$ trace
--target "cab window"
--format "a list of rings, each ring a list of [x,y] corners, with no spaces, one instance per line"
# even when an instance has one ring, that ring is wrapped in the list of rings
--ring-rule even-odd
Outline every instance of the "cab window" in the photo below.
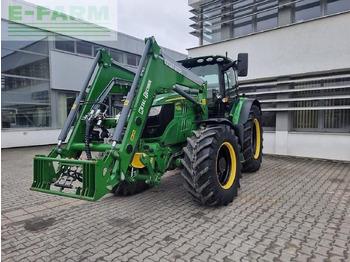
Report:
[[[190,69],[192,72],[201,78],[205,81],[207,81],[207,94],[208,98],[212,98],[212,90],[216,90],[219,91],[219,84],[218,69],[219,69],[217,64],[213,64],[215,65],[207,65],[195,67]]]
[[[237,84],[237,80],[235,72],[232,68],[230,68],[224,73],[225,85],[225,96],[230,97],[231,97],[234,95],[234,91],[236,88]]]

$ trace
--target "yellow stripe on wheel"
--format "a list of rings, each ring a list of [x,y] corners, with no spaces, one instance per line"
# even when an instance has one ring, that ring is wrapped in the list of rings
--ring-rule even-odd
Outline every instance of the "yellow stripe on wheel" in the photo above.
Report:
[[[224,142],[220,147],[218,151],[219,152],[222,146],[224,146],[229,150],[231,162],[231,170],[230,172],[228,182],[223,185],[220,183],[219,182],[220,185],[223,189],[227,189],[231,188],[234,182],[236,175],[236,155],[232,145],[228,142]]]
[[[260,154],[261,144],[261,132],[259,123],[258,119],[255,118],[254,120],[254,124],[256,132],[256,146],[255,150],[254,159],[258,159]]]

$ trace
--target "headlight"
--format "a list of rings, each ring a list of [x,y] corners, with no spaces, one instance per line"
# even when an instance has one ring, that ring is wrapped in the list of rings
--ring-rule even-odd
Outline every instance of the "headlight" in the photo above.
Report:
[[[155,107],[151,107],[150,111],[148,116],[155,116],[159,114],[161,110],[162,106],[153,106]]]

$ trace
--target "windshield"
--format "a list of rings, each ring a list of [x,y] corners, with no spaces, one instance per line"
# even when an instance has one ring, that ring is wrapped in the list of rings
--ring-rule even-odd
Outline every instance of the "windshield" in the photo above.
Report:
[[[218,65],[216,64],[212,65],[207,65],[190,68],[190,70],[205,81],[207,81],[207,90],[209,91],[214,89],[219,90],[219,84],[218,69]],[[208,92],[208,95],[212,93],[213,92]]]

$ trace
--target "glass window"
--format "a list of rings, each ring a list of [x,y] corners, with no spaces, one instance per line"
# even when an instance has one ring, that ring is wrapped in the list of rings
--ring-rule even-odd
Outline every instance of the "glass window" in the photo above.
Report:
[[[335,110],[325,110],[324,119],[325,128],[328,129],[345,129],[349,131],[350,131],[350,110],[344,109],[339,109]],[[325,105],[328,106],[346,106],[350,105],[350,99],[330,99],[325,101]]]
[[[88,55],[91,56],[92,52],[92,44],[82,41],[78,41],[77,44],[77,53],[82,54]]]
[[[261,31],[277,27],[278,23],[278,18],[277,20],[278,14],[278,8],[273,8],[278,6],[278,1],[273,1],[268,3],[257,6],[257,10],[258,14],[256,16],[256,29],[257,31]],[[265,12],[260,13],[261,11]],[[263,10],[268,10],[266,11]]]
[[[344,11],[350,10],[350,1],[348,0],[328,0],[327,3],[327,14],[333,14],[338,13]]]
[[[335,110],[325,110],[324,118],[325,128],[328,129],[341,129],[346,130],[350,133],[350,110],[346,109],[339,109]]]
[[[12,39],[2,39],[1,60],[1,88],[2,128],[26,128],[47,127],[51,126],[50,86],[49,61],[48,55],[49,51],[47,37],[43,36],[37,37],[32,37],[17,42]],[[2,27],[12,26],[6,21],[2,21]],[[44,31],[41,35],[45,35]]]
[[[36,41],[2,41],[2,47],[4,48],[17,49],[25,51],[27,51],[35,53],[48,55],[48,43],[47,38],[43,38],[43,39]]]
[[[237,37],[249,34],[253,32],[253,30],[252,17],[245,17],[247,18],[239,19],[234,21],[234,26],[233,33],[234,37]]]
[[[209,43],[213,43],[221,40],[221,24],[220,26],[221,19],[222,18],[218,17],[221,13],[221,3],[216,3],[203,8],[203,43],[205,44]]]
[[[280,7],[279,5],[281,1],[277,0],[234,0],[230,1],[214,1],[214,3],[207,3],[191,11],[196,15],[190,19],[196,22],[190,26],[196,30],[190,33],[201,39],[201,45],[213,43],[227,39],[229,37],[234,38],[250,34],[256,32],[260,32],[278,27],[278,16]],[[341,12],[350,11],[350,0],[289,0],[286,7],[291,10],[293,17],[293,23],[305,21],[327,15],[336,14]],[[226,31],[230,27],[230,32]]]
[[[2,128],[23,128],[44,127],[50,127],[51,111],[49,105],[36,105],[16,104],[18,105],[7,107],[6,105],[2,105]]]
[[[2,49],[1,68],[1,72],[4,74],[22,76],[41,78],[49,79],[49,61],[48,57],[41,55],[31,54],[18,51],[11,51]]]
[[[235,92],[236,88],[235,88],[237,84],[237,80],[235,72],[232,68],[231,68],[226,71],[224,76],[225,80],[225,96],[227,97],[231,97],[235,95]]]
[[[350,132],[350,110],[344,109],[339,109],[335,110],[306,110],[293,112],[293,119],[292,129],[301,129],[304,131],[334,131],[335,129],[339,132]],[[349,78],[343,77],[345,78],[327,79],[323,81],[317,81],[319,80],[302,82],[294,85],[294,89],[299,89],[311,87],[332,86],[344,86],[344,88],[331,89],[325,90],[308,90],[303,92],[293,93],[292,96],[298,98],[334,96],[341,96],[349,94],[348,86],[350,82]],[[290,105],[293,107],[312,107],[323,106],[327,107],[336,106],[346,106],[350,105],[350,99],[319,99],[321,100],[301,101],[294,102]]]
[[[237,37],[249,34],[253,32],[253,23],[252,15],[253,9],[251,8],[245,8],[244,10],[237,12],[234,15],[233,28],[233,37]]]
[[[61,50],[70,52],[74,52],[74,41],[67,38],[57,37],[55,39],[55,48]]]
[[[248,6],[254,3],[254,0],[244,0],[242,1],[236,1],[239,3],[234,4],[234,9],[243,8]]]
[[[257,14],[257,31],[261,31],[266,30],[277,27],[278,23],[277,14],[277,9],[273,10],[272,10]]]
[[[267,130],[275,130],[276,126],[276,112],[270,111],[266,111],[268,112],[262,112],[262,126]]]
[[[215,17],[221,14],[221,3],[214,3],[216,4],[212,4],[205,7],[203,7],[203,20],[207,20],[211,18]]]
[[[204,66],[194,67],[190,69],[192,72],[201,78],[205,81],[207,81],[208,98],[212,98],[212,90],[216,90],[219,91],[219,84],[218,69],[218,65],[206,65]]]
[[[140,56],[133,54],[127,54],[127,63],[128,65],[137,66],[139,62]]]
[[[1,83],[2,94],[1,98],[2,110],[2,128],[50,127],[51,123],[51,111],[49,93],[50,95],[49,85],[49,81],[45,81],[5,76],[2,76]]]
[[[2,48],[17,49],[48,55],[48,45],[47,32],[39,30],[40,29],[30,27],[23,24],[19,24],[3,20],[1,22],[2,31],[1,29],[1,44]],[[24,34],[26,30],[30,30],[35,29],[35,31],[40,32],[39,35],[34,34],[29,37],[11,37],[9,31],[16,30],[20,30]]]
[[[39,102],[41,103],[45,102],[48,103],[50,99],[49,98],[49,80],[35,80],[26,78],[22,78],[2,75],[1,80],[2,103],[35,103]]]
[[[318,128],[318,117],[319,111],[317,110],[303,110],[299,111],[294,111],[293,114],[293,129],[310,129],[314,130]],[[317,103],[315,103],[319,101],[301,101],[299,102],[295,102],[294,106],[297,107],[309,107],[307,106],[313,107],[318,107]]]
[[[110,50],[110,55],[115,61],[120,62],[122,63],[123,61],[123,53],[119,51],[114,50]]]
[[[295,22],[297,22],[311,19],[316,18],[321,16],[321,7],[320,0],[303,0],[303,1],[295,3]]]
[[[203,42],[204,44],[213,43],[217,42],[221,40],[221,25],[214,25],[214,23],[220,22],[220,19],[212,19],[214,20],[207,21],[202,24],[204,24],[203,33]]]
[[[241,0],[239,1],[231,1],[232,3],[230,6],[228,3],[224,4],[220,1],[215,5],[207,5],[202,8],[203,15],[198,17],[200,21],[191,26],[197,30],[202,23],[203,28],[202,33],[203,44],[218,42],[229,36],[225,29],[231,28],[230,38],[234,38],[269,29],[274,28],[278,26],[278,0]],[[222,33],[224,29],[224,35]]]

